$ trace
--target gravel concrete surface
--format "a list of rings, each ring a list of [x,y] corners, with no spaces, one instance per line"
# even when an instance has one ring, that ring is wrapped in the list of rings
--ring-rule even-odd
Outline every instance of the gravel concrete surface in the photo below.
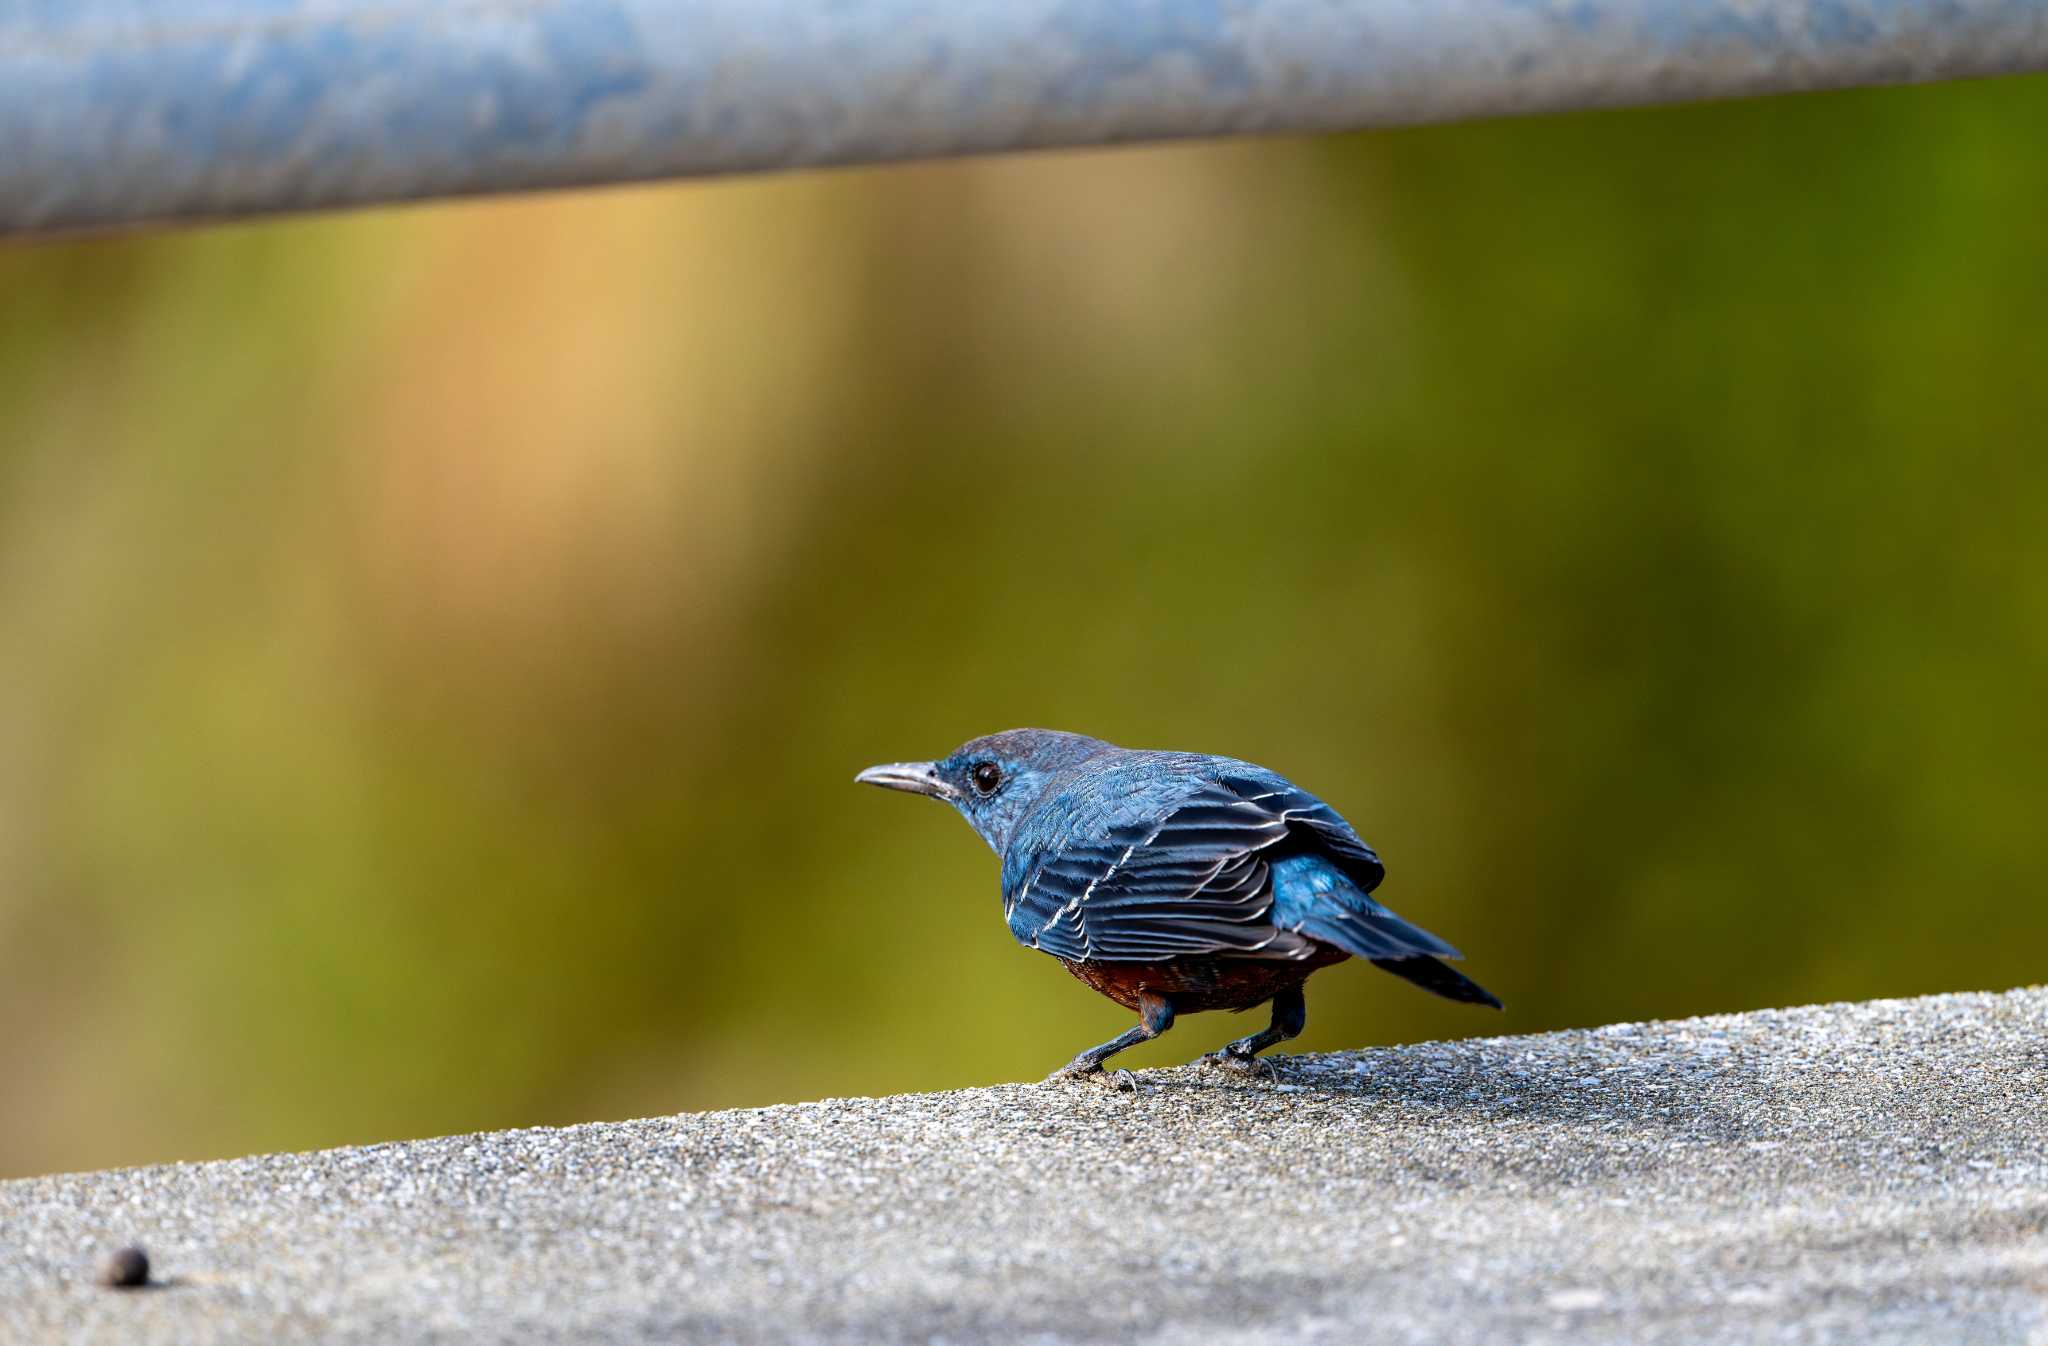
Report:
[[[1279,1082],[1246,1082],[1195,1069],[1143,1072],[1139,1095],[1030,1084],[526,1131],[0,1183],[0,1342],[1083,1342],[1671,1342],[2048,1343],[2048,989],[2029,990],[1842,1005],[1288,1059]],[[101,1258],[129,1241],[147,1247],[157,1287],[116,1291],[93,1281]]]

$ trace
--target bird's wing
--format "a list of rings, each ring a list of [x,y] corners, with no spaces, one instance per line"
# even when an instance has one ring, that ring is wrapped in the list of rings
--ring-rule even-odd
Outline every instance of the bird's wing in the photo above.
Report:
[[[1328,806],[1278,777],[1247,765],[1240,771],[1220,771],[1144,822],[1119,822],[1087,830],[1026,870],[1006,901],[1007,922],[1020,942],[1070,960],[1151,961],[1205,954],[1284,958],[1306,957],[1316,949],[1309,937],[1275,925],[1268,851],[1299,827],[1368,889],[1383,874],[1376,856]]]
[[[1328,855],[1361,892],[1370,893],[1385,878],[1385,870],[1378,856],[1337,811],[1317,797],[1268,770],[1243,763],[1241,769],[1223,774],[1219,782],[1240,798],[1257,803],[1280,815],[1288,825],[1307,829],[1317,849]]]

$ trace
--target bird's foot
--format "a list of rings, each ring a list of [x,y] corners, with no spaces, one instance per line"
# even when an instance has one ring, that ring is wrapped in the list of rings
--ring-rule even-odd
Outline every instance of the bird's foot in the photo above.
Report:
[[[1137,1077],[1128,1069],[1105,1070],[1101,1065],[1076,1062],[1057,1070],[1047,1077],[1044,1083],[1054,1085],[1082,1083],[1134,1094],[1139,1092]]]
[[[1200,1057],[1197,1064],[1214,1069],[1218,1069],[1246,1078],[1273,1081],[1278,1080],[1278,1071],[1271,1061],[1264,1058],[1231,1051],[1226,1048]]]

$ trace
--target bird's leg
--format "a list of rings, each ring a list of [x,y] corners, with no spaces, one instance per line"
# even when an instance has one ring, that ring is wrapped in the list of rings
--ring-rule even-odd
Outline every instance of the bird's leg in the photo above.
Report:
[[[1240,1073],[1272,1077],[1274,1073],[1271,1063],[1257,1059],[1257,1054],[1278,1043],[1297,1037],[1304,1030],[1306,1019],[1305,994],[1299,985],[1279,993],[1273,998],[1271,1022],[1266,1029],[1232,1042],[1217,1052],[1201,1058],[1201,1063],[1223,1067]]]
[[[1176,1014],[1169,999],[1149,992],[1139,992],[1140,1023],[1109,1041],[1080,1053],[1068,1064],[1048,1077],[1047,1083],[1074,1081],[1101,1081],[1132,1092],[1136,1092],[1136,1077],[1127,1069],[1105,1074],[1102,1064],[1110,1057],[1141,1042],[1158,1037],[1172,1026]]]

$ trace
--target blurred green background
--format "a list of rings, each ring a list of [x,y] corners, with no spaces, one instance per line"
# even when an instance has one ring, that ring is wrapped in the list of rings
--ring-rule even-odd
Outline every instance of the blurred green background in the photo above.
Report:
[[[1316,978],[1306,1049],[2033,982],[2048,961],[2048,713],[2048,81],[2036,79],[1332,138],[1074,154],[473,204],[0,250],[0,1175],[1038,1076],[1129,1020],[1004,932],[992,859],[949,809],[852,785],[854,770],[1023,723],[1259,759],[1329,797],[1388,858],[1390,904],[1460,944],[1508,1014],[1465,1010],[1354,967]],[[1246,1026],[1203,1015],[1134,1061],[1186,1060]]]

